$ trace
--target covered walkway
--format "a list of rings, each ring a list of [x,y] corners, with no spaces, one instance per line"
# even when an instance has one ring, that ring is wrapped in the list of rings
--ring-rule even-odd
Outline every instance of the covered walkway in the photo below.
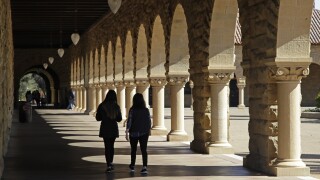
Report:
[[[104,174],[105,166],[103,141],[97,136],[99,125],[91,115],[86,115],[72,111],[47,109],[35,110],[33,121],[30,123],[21,123],[17,122],[17,117],[13,123],[10,142],[7,155],[5,159],[5,169],[2,179],[30,179],[34,180],[53,179],[84,179],[88,180],[113,179],[142,178],[139,172],[141,168],[141,161],[140,152],[137,158],[137,171],[133,174],[129,174],[128,164],[130,160],[130,149],[129,144],[124,137],[124,128],[120,125],[120,137],[116,142],[115,169],[114,173]],[[239,179],[314,179],[311,177],[272,177],[256,172],[250,171],[242,166],[242,157],[234,155],[219,155],[197,154],[191,151],[188,142],[167,142],[165,137],[157,136],[151,136],[149,143],[149,174],[143,179]],[[231,109],[231,142],[235,146],[235,151],[243,153],[248,153],[247,147],[248,141],[247,128],[248,116],[246,110]],[[311,173],[314,178],[319,172],[319,151],[318,154],[311,154],[315,160],[308,160],[304,159],[308,166],[311,166]],[[186,130],[190,136],[192,133],[193,122],[192,111],[189,109],[185,109],[185,116]],[[165,114],[165,123],[168,128],[170,125],[170,111],[166,109]],[[307,120],[315,129],[320,125],[317,120]],[[303,130],[303,144],[308,139],[312,141]],[[308,133],[313,133],[310,129]],[[303,152],[308,151],[303,148]],[[317,145],[313,150],[316,151]],[[246,132],[243,135],[242,130]],[[312,146],[308,146],[311,150]]]

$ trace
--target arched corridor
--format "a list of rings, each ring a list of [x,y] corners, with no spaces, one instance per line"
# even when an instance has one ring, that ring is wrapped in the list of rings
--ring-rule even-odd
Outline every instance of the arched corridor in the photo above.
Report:
[[[5,156],[8,148],[13,110],[13,102],[17,102],[18,81],[29,70],[47,63],[48,57],[56,59],[41,70],[50,83],[51,101],[59,107],[64,107],[63,101],[67,98],[67,92],[72,91],[75,96],[75,112],[94,116],[98,106],[110,89],[117,91],[117,98],[124,120],[132,103],[132,96],[137,92],[142,93],[149,107],[149,98],[152,103],[153,123],[151,131],[152,135],[163,136],[169,143],[190,142],[189,149],[196,153],[218,156],[222,154],[233,154],[237,151],[232,136],[233,121],[231,116],[230,103],[238,96],[237,110],[248,110],[248,127],[244,127],[247,140],[248,153],[244,155],[243,166],[261,173],[278,176],[308,176],[311,168],[303,160],[302,152],[304,124],[300,117],[302,96],[301,81],[306,78],[314,67],[311,63],[319,61],[316,43],[317,28],[320,11],[314,9],[314,0],[289,0],[267,1],[243,0],[217,0],[213,1],[179,0],[148,1],[144,0],[111,0],[107,2],[100,0],[81,0],[70,4],[70,0],[61,1],[47,0],[52,3],[37,2],[37,6],[29,6],[20,0],[4,0],[0,5],[1,22],[0,51],[1,87],[0,96],[4,99],[0,107],[0,140],[0,155]],[[186,93],[191,93],[190,101],[191,125],[187,124],[185,104]],[[70,35],[78,32],[81,38],[79,42],[71,42]],[[65,54],[61,56],[57,54],[56,46],[65,48]],[[169,124],[166,118],[166,105],[169,105],[170,119]],[[306,90],[316,94],[317,89]],[[59,37],[53,32],[59,32]]]

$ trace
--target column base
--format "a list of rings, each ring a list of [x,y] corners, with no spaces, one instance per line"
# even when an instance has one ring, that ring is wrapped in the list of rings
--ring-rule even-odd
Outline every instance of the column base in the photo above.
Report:
[[[232,146],[228,143],[222,143],[220,144],[209,144],[206,148],[206,150],[208,154],[234,154],[234,150]]]
[[[85,110],[84,113],[84,114],[89,115],[89,110]]]
[[[199,153],[205,154],[207,153],[206,146],[206,142],[201,140],[194,140],[190,143],[190,147],[192,151]]]
[[[168,133],[167,129],[165,128],[152,128],[150,134],[151,132],[151,136],[158,136],[167,135]]]
[[[188,141],[188,136],[186,132],[182,131],[171,131],[167,136],[167,141]]]
[[[245,107],[245,105],[243,104],[239,104],[237,107],[240,109],[244,109]]]
[[[300,159],[277,159],[275,163],[275,166],[278,167],[306,167],[306,164]]]
[[[310,168],[308,167],[285,167],[271,166],[270,169],[271,173],[275,175],[276,176],[310,176]]]
[[[85,113],[86,111],[86,109],[81,109],[80,111],[81,113]]]
[[[91,111],[90,110],[89,115],[95,115],[96,111]]]

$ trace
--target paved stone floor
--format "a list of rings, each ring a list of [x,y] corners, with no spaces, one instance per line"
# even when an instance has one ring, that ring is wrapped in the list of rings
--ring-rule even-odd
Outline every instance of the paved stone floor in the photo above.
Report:
[[[72,111],[47,109],[37,110],[33,117],[33,121],[29,123],[20,123],[15,120],[12,126],[11,138],[7,155],[5,158],[5,167],[2,179],[27,180],[49,180],[54,179],[61,180],[70,179],[74,180],[127,179],[131,178],[138,179],[289,179],[311,179],[320,178],[320,130],[320,120],[316,119],[302,119],[302,158],[311,169],[312,177],[275,177],[248,170],[242,167],[242,157],[248,153],[248,135],[247,131],[248,121],[248,109],[240,110],[236,108],[231,108],[230,141],[235,150],[236,155],[210,155],[193,153],[189,148],[189,142],[166,142],[164,137],[150,137],[148,146],[149,158],[148,175],[144,176],[140,175],[141,163],[141,156],[138,149],[137,164],[137,172],[132,174],[128,170],[128,164],[130,160],[130,149],[129,144],[124,137],[124,128],[120,125],[120,136],[115,145],[116,149],[114,162],[116,170],[112,173],[104,174],[105,166],[103,142],[98,136],[99,123],[95,121],[94,117]],[[189,108],[185,108],[185,125],[190,141],[192,140],[193,116],[192,112]],[[165,109],[165,122],[167,129],[170,129],[170,109]]]

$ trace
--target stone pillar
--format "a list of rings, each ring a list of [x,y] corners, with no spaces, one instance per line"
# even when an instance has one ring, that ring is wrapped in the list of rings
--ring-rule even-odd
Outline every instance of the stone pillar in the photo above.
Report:
[[[301,124],[300,120],[301,110],[300,104],[302,99],[301,90],[301,78],[309,74],[309,69],[300,67],[281,67],[277,69],[275,76],[277,80],[278,114],[278,156],[275,163],[275,174],[279,176],[297,176],[308,175],[310,174],[310,170],[301,159]]]
[[[103,102],[106,97],[108,90],[108,88],[106,84],[105,84],[103,85],[102,86],[102,100]]]
[[[144,80],[136,80],[136,89],[137,93],[141,93],[143,96],[146,103],[146,107],[148,108],[150,107],[149,102],[149,85],[150,87],[148,80],[146,79]]]
[[[78,101],[79,105],[79,111],[81,112],[83,108],[83,101],[82,96],[83,98],[82,92],[83,94],[82,88],[83,87],[79,86],[78,90],[79,94],[79,98],[78,99],[79,103]]]
[[[77,86],[76,89],[75,101],[74,102],[76,103],[76,107],[75,110],[77,111],[81,111],[80,99],[81,95],[80,97],[80,92],[81,90],[79,86]]]
[[[237,81],[237,86],[239,90],[239,103],[238,108],[241,109],[245,108],[244,99],[244,89],[246,84],[245,81],[246,83],[246,78],[244,77],[242,78],[238,78]]]
[[[152,91],[153,115],[153,125],[151,131],[151,135],[167,135],[168,132],[165,126],[164,119],[164,88],[167,83],[165,76],[164,78],[154,78],[150,79],[150,83],[152,87]]]
[[[127,116],[128,116],[130,108],[132,107],[132,103],[133,97],[136,93],[136,86],[134,82],[132,81],[125,81],[125,88],[126,86],[125,92],[125,96],[126,104],[125,102],[126,108],[126,112]]]
[[[88,114],[89,113],[87,107],[87,88],[84,86],[82,86],[82,107],[81,112]]]
[[[99,105],[102,101],[102,89],[100,85],[98,84],[94,87],[96,87],[96,109],[97,109]]]
[[[233,147],[229,144],[228,139],[228,130],[229,130],[228,126],[229,116],[228,112],[229,106],[229,99],[228,94],[230,77],[231,73],[210,73],[208,81],[210,85],[211,103],[211,137],[209,145],[207,147],[207,152],[210,154],[228,154],[233,153]]]
[[[190,79],[189,84],[191,91],[191,102],[190,109],[193,110],[193,101],[194,103],[193,96],[193,92],[192,94],[194,86],[193,80],[192,82]]]
[[[124,82],[116,82],[115,87],[116,85],[117,93],[117,100],[118,104],[120,107],[122,115],[122,119],[126,119],[126,115],[125,100],[125,87],[123,83]]]
[[[50,87],[51,93],[51,102],[54,106],[56,103],[55,99],[56,99],[55,95],[55,91],[54,87]]]
[[[90,115],[94,114],[96,110],[96,96],[95,98],[96,94],[96,90],[94,85],[92,84],[90,84],[89,91],[89,96],[87,96],[88,106],[89,104],[88,109],[88,111]]]
[[[171,130],[167,137],[168,142],[169,141],[188,141],[188,136],[185,130],[184,129],[184,87],[186,83],[188,80],[188,76],[172,76],[170,77],[169,78],[170,91],[171,111]]]

